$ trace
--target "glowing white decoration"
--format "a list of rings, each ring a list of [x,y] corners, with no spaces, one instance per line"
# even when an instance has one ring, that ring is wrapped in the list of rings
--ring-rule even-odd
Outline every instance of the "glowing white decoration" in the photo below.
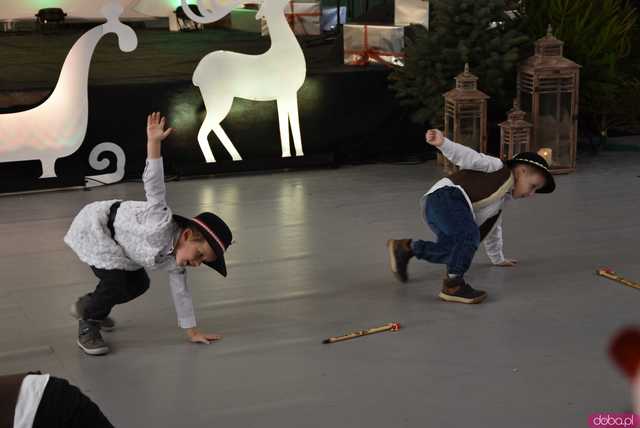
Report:
[[[124,152],[120,146],[110,142],[103,142],[94,147],[90,153],[89,158],[89,162],[91,167],[96,170],[104,170],[109,166],[109,162],[106,158],[98,159],[101,153],[108,152],[113,152],[116,156],[116,172],[91,176],[87,182],[85,187],[93,187],[105,184],[115,183],[119,181],[124,177],[126,157]]]
[[[271,40],[271,47],[262,55],[249,55],[225,51],[216,51],[208,54],[199,63],[193,75],[193,84],[199,87],[206,107],[207,113],[198,135],[199,145],[207,162],[215,162],[207,137],[212,130],[235,161],[242,158],[220,124],[229,112],[235,97],[258,101],[277,101],[282,152],[282,158],[291,156],[289,137],[289,123],[293,137],[296,156],[302,156],[303,152],[298,113],[297,92],[304,83],[306,75],[306,64],[303,52],[285,17],[285,8],[288,4],[288,0],[264,0],[255,16],[257,20],[264,18],[268,24]],[[237,0],[226,2],[211,0],[212,7],[207,7],[202,0],[197,1],[202,16],[195,15],[186,5],[186,0],[181,0],[185,11],[192,20],[201,23],[213,22],[223,17],[244,1]]]
[[[109,33],[115,33],[118,37],[120,49],[125,52],[133,51],[137,46],[137,38],[134,30],[118,21],[123,9],[117,1],[111,1],[102,8],[102,12],[107,22],[88,31],[75,43],[66,58],[54,91],[46,101],[31,110],[0,115],[0,163],[17,161],[40,160],[42,167],[41,178],[56,177],[54,166],[57,159],[71,155],[80,147],[86,134],[88,119],[88,78],[90,62],[96,45],[103,36]],[[100,176],[107,182],[119,176],[121,172]],[[98,145],[95,150],[100,148],[113,151],[115,144]],[[123,159],[124,153],[118,148],[117,157]],[[124,162],[118,162],[120,168],[124,171]]]

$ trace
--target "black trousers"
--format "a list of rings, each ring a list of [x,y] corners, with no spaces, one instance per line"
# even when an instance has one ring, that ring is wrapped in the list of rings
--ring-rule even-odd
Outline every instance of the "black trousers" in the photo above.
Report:
[[[69,384],[66,380],[54,377],[50,377],[44,392],[34,419],[33,428],[113,428],[113,426],[108,420],[96,404],[76,387]]]
[[[115,270],[109,270],[99,269],[91,266],[94,273],[100,280],[96,287],[95,291],[80,298],[80,303],[83,310],[83,317],[86,319],[101,320],[107,317],[112,309],[115,305],[125,303],[138,297],[144,293],[149,287],[149,277],[144,269],[140,269],[135,271]]]

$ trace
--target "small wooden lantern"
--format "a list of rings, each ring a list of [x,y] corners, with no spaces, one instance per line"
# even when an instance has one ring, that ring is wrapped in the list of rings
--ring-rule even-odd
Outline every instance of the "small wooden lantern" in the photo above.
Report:
[[[519,66],[517,82],[518,86],[518,104],[526,113],[526,119],[533,123],[530,151],[538,151],[549,156],[552,173],[567,173],[575,171],[577,143],[577,125],[579,94],[579,65],[563,56],[563,42],[553,36],[550,25],[546,36],[536,41],[534,55],[526,60]]]
[[[516,99],[514,100],[513,107],[508,113],[507,120],[499,124],[501,130],[500,145],[500,159],[504,161],[511,159],[519,153],[530,151],[531,133],[532,124],[525,120],[526,114],[524,111],[520,110]]]
[[[486,153],[487,139],[487,101],[490,97],[477,89],[478,78],[469,71],[469,66],[467,62],[462,73],[455,77],[456,87],[443,95],[445,107],[444,116],[444,136],[451,140],[464,145],[482,153]],[[442,165],[448,174],[454,173],[457,168],[438,152],[438,164]]]

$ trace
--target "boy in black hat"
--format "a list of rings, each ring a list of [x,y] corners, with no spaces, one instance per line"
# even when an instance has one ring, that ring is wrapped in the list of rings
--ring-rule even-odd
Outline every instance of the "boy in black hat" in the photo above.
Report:
[[[440,297],[444,301],[472,304],[482,302],[487,296],[486,292],[472,288],[465,280],[464,275],[468,270],[480,242],[484,240],[486,252],[493,264],[500,266],[514,266],[518,261],[505,258],[502,249],[502,225],[501,214],[505,201],[529,197],[536,193],[552,193],[556,186],[545,159],[535,153],[521,153],[505,163],[497,158],[478,153],[474,150],[446,139],[439,130],[429,130],[426,135],[427,142],[439,149],[445,157],[460,168],[458,172],[437,182],[421,199],[422,212],[426,221],[437,237],[437,242],[407,239],[389,240],[387,244],[391,270],[401,282],[408,281],[407,267],[411,257],[447,265],[447,276],[444,280]]]
[[[186,266],[195,267],[204,264],[227,276],[224,254],[232,240],[231,232],[223,220],[211,213],[205,212],[191,219],[172,214],[166,202],[161,143],[172,132],[172,128],[165,129],[165,118],[158,113],[151,113],[147,121],[147,160],[143,178],[147,201],[98,201],[85,206],[75,218],[64,239],[83,262],[87,263],[100,280],[94,292],[82,296],[71,306],[71,314],[79,320],[78,346],[90,355],[104,355],[110,351],[100,334],[101,329],[109,330],[115,326],[109,314],[114,305],[125,303],[143,294],[149,288],[149,279],[144,268],[157,269],[162,268],[168,271],[170,287],[180,327],[184,329],[192,342],[208,343],[220,339],[220,335],[204,334],[197,329],[191,294],[186,284]]]

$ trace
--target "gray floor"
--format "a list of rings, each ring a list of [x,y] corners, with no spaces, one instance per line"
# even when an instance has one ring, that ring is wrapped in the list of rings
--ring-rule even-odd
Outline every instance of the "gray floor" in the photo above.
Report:
[[[96,283],[91,273],[63,243],[62,238],[74,214],[87,202],[112,198],[142,198],[141,184],[127,183],[89,191],[68,191],[0,198],[0,373],[39,369],[71,380],[96,400],[117,427],[490,427],[585,427],[590,412],[623,411],[630,409],[627,383],[607,358],[606,347],[616,329],[638,321],[638,291],[594,276],[595,268],[608,265],[632,279],[640,279],[638,260],[640,153],[607,153],[580,161],[578,173],[558,177],[558,192],[512,204],[505,216],[506,255],[521,260],[519,268],[493,268],[480,251],[469,276],[473,284],[491,293],[487,303],[477,306],[446,304],[436,298],[443,267],[413,262],[409,284],[396,284],[388,270],[384,242],[389,237],[433,237],[419,219],[417,199],[439,175],[433,162],[420,165],[374,165],[328,170],[192,180],[168,183],[170,203],[176,212],[190,214],[212,209],[230,222],[237,242],[228,253],[230,276],[225,280],[202,268],[189,273],[201,329],[226,335],[223,341],[208,346],[190,345],[177,327],[164,273],[152,273],[152,289],[141,298],[115,310],[119,330],[105,334],[115,352],[105,357],[86,357],[75,347],[76,323],[66,314],[69,303]],[[404,329],[333,345],[320,344],[325,337],[393,321],[402,322]]]

